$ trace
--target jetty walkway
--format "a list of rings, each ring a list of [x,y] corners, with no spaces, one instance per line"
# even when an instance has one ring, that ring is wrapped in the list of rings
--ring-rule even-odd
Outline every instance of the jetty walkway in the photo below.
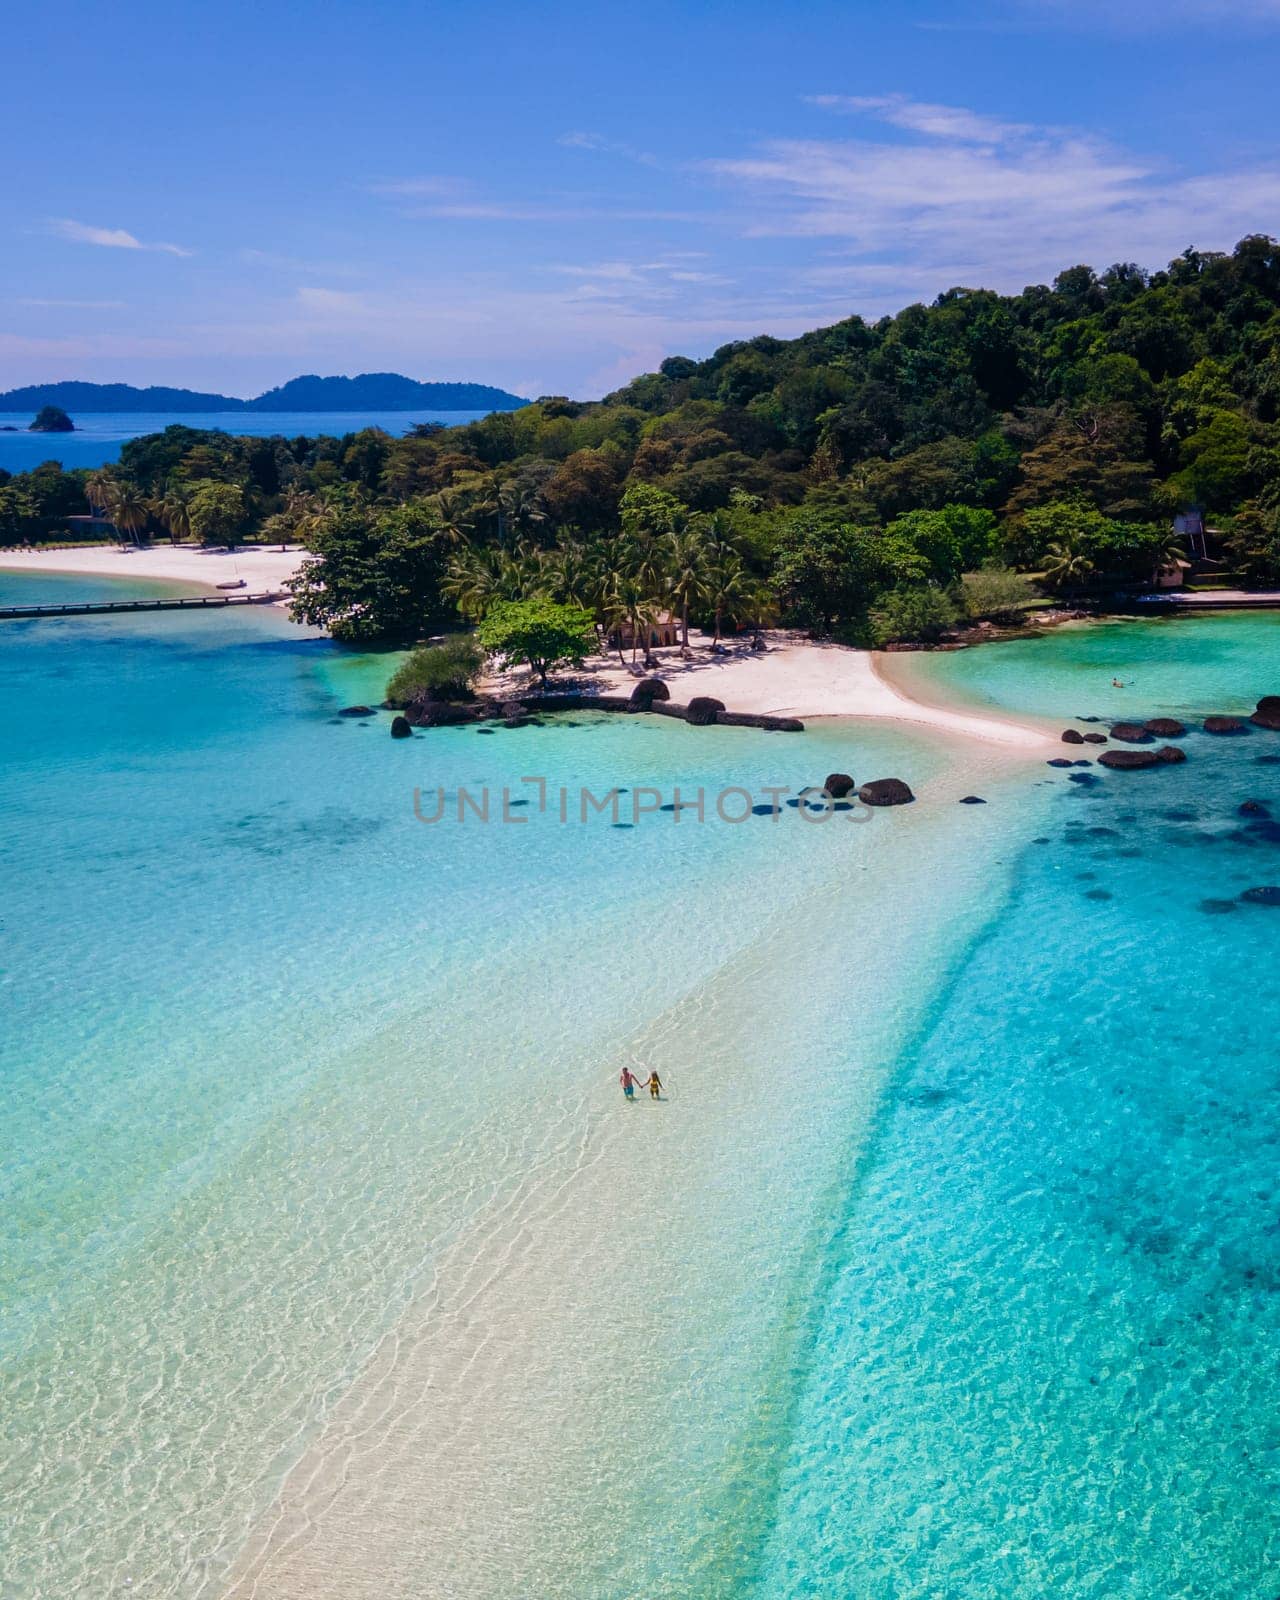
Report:
[[[175,598],[151,598],[130,600],[0,606],[0,620],[22,620],[117,613],[130,613],[155,611],[221,609],[229,606],[258,605],[276,602],[286,598],[282,590],[250,593],[220,594]]]

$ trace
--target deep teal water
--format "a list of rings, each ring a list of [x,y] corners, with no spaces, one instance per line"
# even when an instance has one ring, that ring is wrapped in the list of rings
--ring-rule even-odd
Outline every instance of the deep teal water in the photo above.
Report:
[[[1188,763],[1147,774],[988,768],[956,747],[838,722],[793,740],[633,718],[389,741],[385,720],[335,721],[338,706],[376,697],[386,663],[344,655],[263,613],[7,625],[0,632],[0,819],[3,823],[0,1081],[0,1479],[5,1600],[86,1594],[214,1595],[296,1460],[334,1425],[379,1341],[463,1351],[456,1417],[391,1461],[400,1522],[347,1524],[342,1500],[311,1506],[344,1557],[292,1592],[390,1595],[755,1596],[1256,1600],[1274,1590],[1280,1462],[1280,911],[1239,902],[1242,889],[1280,881],[1280,824],[1237,814],[1254,797],[1280,818],[1280,735],[1187,736]],[[1276,688],[1280,663],[1271,619],[1228,618],[1134,628],[1122,637],[1134,688],[1104,693],[1118,646],[1076,629],[1018,646],[936,657],[938,693],[1044,716],[1232,709]],[[674,825],[669,813],[635,826],[424,827],[413,819],[412,788],[512,785],[538,772],[576,787],[799,783],[832,770],[907,776],[920,803],[863,825]],[[613,1084],[619,1059],[658,1060],[673,1085],[663,1116],[628,1121]],[[392,1405],[361,1414],[351,1482],[393,1442],[384,1416],[424,1402],[411,1365]],[[460,1272],[462,1319],[426,1299]],[[287,1593],[288,1567],[266,1567],[258,1596]],[[501,1316],[483,1296],[514,1284]]]

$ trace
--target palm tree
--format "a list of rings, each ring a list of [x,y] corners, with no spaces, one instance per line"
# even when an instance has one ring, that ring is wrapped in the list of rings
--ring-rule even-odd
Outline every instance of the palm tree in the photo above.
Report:
[[[110,504],[118,482],[110,472],[104,469],[97,469],[88,475],[85,482],[85,491],[91,514],[96,516],[105,510]]]
[[[1151,554],[1152,568],[1151,580],[1153,584],[1157,582],[1161,571],[1175,565],[1188,563],[1187,551],[1178,543],[1178,536],[1170,529],[1166,536],[1157,545]]]
[[[1046,560],[1043,572],[1045,582],[1051,587],[1062,591],[1082,587],[1095,573],[1096,567],[1092,557],[1079,546],[1068,540],[1051,542],[1046,548]]]
[[[630,626],[634,666],[642,633],[655,619],[657,608],[652,597],[652,590],[638,572],[624,568],[610,574],[607,594],[605,600],[605,613],[612,631],[617,630],[620,663],[626,664],[622,653],[621,628],[624,623]]]
[[[441,522],[441,530],[449,542],[459,546],[466,545],[474,528],[474,517],[467,503],[461,495],[455,491],[446,489],[439,492],[435,499]]]
[[[726,616],[735,620],[758,607],[759,587],[736,552],[728,550],[711,565],[707,578],[707,600],[714,607],[715,619],[714,643],[721,641],[723,622]]]
[[[170,481],[162,497],[150,503],[150,511],[169,532],[172,543],[188,539],[191,533],[189,509],[189,493],[178,482]]]
[[[688,617],[690,605],[706,594],[706,543],[695,530],[685,529],[671,532],[667,537],[667,552],[669,564],[667,575],[667,589],[681,616],[682,644],[687,651],[689,645],[689,626]]]
[[[505,542],[504,522],[519,533],[529,533],[539,526],[547,522],[548,517],[537,488],[527,483],[508,482],[498,489],[495,502],[498,525],[498,538],[500,543]]]
[[[139,532],[146,528],[150,514],[150,507],[146,498],[136,486],[129,482],[112,482],[107,508],[110,519],[119,533],[129,535],[137,544]]]

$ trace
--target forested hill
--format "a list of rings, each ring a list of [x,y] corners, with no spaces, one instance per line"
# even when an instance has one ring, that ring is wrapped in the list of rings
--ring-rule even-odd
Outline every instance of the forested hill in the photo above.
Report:
[[[250,438],[178,427],[124,444],[118,464],[91,482],[52,463],[0,485],[0,541],[56,536],[62,518],[93,504],[138,536],[301,539],[316,553],[299,588],[299,614],[348,638],[411,637],[425,625],[482,618],[495,602],[550,598],[591,606],[602,628],[625,606],[634,630],[644,605],[678,608],[711,621],[766,617],[874,642],[934,636],[956,616],[1014,610],[1032,583],[1071,594],[1150,582],[1185,553],[1171,525],[1176,513],[1198,506],[1211,524],[1209,570],[1248,583],[1280,582],[1280,245],[1252,236],[1227,255],[1187,251],[1164,271],[1076,266],[1015,296],[959,288],[872,324],[856,317],[786,342],[766,336],[725,346],[705,361],[676,357],[599,402],[547,398],[456,427],[424,422],[401,438],[373,428],[342,436]]]
[[[367,411],[457,410],[486,411],[515,409],[528,402],[500,388],[471,383],[423,383],[392,373],[372,373],[350,378],[307,375],[293,379],[244,404],[249,411]]]
[[[0,411],[18,412],[54,404],[71,413],[125,412],[184,413],[250,411],[336,412],[349,411],[486,411],[511,409],[527,403],[521,397],[488,385],[468,383],[422,383],[396,374],[382,373],[345,377],[300,376],[251,400],[169,387],[136,388],[126,384],[101,384],[73,381],[23,387],[0,393]]]

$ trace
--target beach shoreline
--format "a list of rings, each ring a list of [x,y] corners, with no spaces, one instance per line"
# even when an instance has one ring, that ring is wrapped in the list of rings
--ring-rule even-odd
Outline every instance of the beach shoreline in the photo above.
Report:
[[[718,654],[692,629],[691,659],[683,659],[678,650],[659,650],[654,674],[666,681],[673,701],[684,703],[696,696],[712,695],[734,712],[815,720],[827,718],[871,718],[998,746],[1012,754],[1040,755],[1055,741],[1047,730],[995,715],[962,711],[923,701],[894,681],[891,657],[833,643],[804,640],[783,631],[770,631],[765,651],[752,650],[748,640],[730,640]],[[612,657],[593,657],[575,677],[576,685],[607,694],[628,694],[638,680],[631,668]],[[496,674],[483,681],[481,690],[494,696],[528,694],[535,688],[527,671]]]
[[[295,576],[307,553],[301,548],[241,546],[233,550],[186,545],[140,547],[105,545],[63,549],[0,550],[0,571],[188,583],[201,590],[216,590],[219,585],[243,579],[247,595],[279,594],[287,580]]]
[[[799,637],[782,629],[768,632],[766,650],[753,650],[748,639],[733,639],[714,651],[707,635],[691,629],[691,659],[670,648],[657,651],[657,674],[667,682],[675,701],[686,701],[696,695],[712,695],[736,712],[800,718],[865,717],[933,730],[1002,747],[1012,753],[1039,754],[1053,741],[1050,733],[1023,722],[931,704],[895,680],[892,656]],[[232,550],[160,545],[144,548],[99,547],[60,550],[0,551],[0,570],[191,583],[204,592],[243,578],[248,595],[277,595],[306,559],[305,549],[242,547]],[[575,677],[586,686],[605,694],[629,693],[637,678],[631,667],[609,655],[592,657]],[[528,693],[533,686],[527,671],[491,675],[481,687],[494,695]]]

